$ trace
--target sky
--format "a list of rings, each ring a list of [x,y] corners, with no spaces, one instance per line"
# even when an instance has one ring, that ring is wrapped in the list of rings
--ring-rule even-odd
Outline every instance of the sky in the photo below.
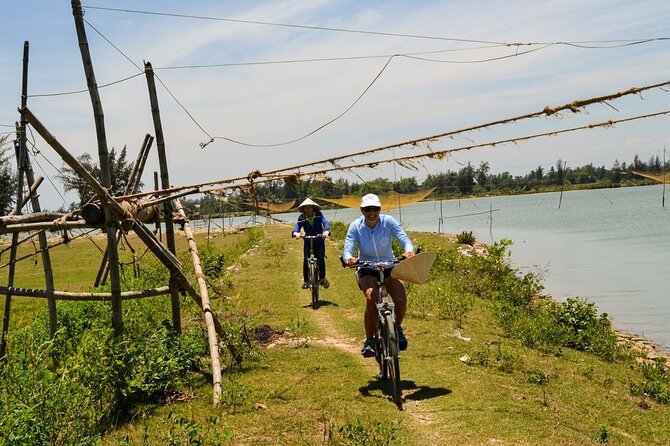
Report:
[[[127,148],[129,160],[134,160],[146,133],[154,135],[146,79],[141,73],[145,61],[151,63],[159,80],[158,93],[171,185],[180,186],[244,176],[255,170],[270,171],[475,126],[571,102],[670,80],[670,4],[666,1],[571,1],[356,1],[352,0],[194,1],[83,0],[89,47],[104,112],[108,148]],[[29,42],[28,107],[70,153],[97,155],[95,125],[69,0],[25,0],[3,4],[3,24],[0,28],[0,135],[11,132],[19,114],[24,40]],[[560,159],[570,167],[589,163],[610,168],[615,160],[630,163],[636,154],[644,161],[670,147],[670,117],[665,115],[613,126],[457,152],[441,160],[427,160],[412,168],[393,163],[331,175],[357,182],[383,177],[393,180],[414,176],[421,182],[426,176],[488,161],[492,173],[525,174],[541,165],[546,171]],[[670,110],[670,89],[664,87],[555,116],[518,121],[430,141],[430,150],[438,151]],[[74,194],[65,192],[55,175],[63,164],[56,152],[33,131],[31,135],[34,173],[46,177],[40,189],[41,208],[55,210],[76,200]],[[376,154],[378,160],[425,152],[425,149],[399,149]],[[143,182],[151,186],[158,163],[154,149],[146,167]],[[373,156],[357,156],[351,164],[375,160]]]

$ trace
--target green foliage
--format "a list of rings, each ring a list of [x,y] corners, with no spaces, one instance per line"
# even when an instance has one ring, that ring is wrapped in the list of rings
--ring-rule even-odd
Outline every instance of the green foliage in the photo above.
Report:
[[[564,345],[577,350],[588,351],[606,360],[613,361],[621,355],[621,350],[617,345],[616,338],[611,325],[611,321],[606,313],[599,314],[596,305],[583,299],[577,298],[568,298],[566,302],[552,307],[551,315],[555,324],[565,330],[566,337],[563,343]]]
[[[670,375],[664,358],[658,358],[652,363],[643,363],[639,365],[639,369],[642,375],[642,380],[638,381],[630,381],[629,386],[631,394],[638,396],[648,396],[663,404],[670,404]]]
[[[48,340],[46,329],[46,315],[42,312],[33,324],[33,328],[12,332],[9,337],[9,351],[0,375],[0,407],[7,416],[0,418],[0,437],[12,439],[9,444],[91,444],[113,420],[128,416],[137,401],[158,402],[179,391],[184,385],[188,372],[199,370],[200,359],[206,352],[206,339],[200,328],[177,335],[168,322],[156,323],[157,310],[150,310],[137,300],[126,305],[125,321],[128,334],[123,338],[115,337],[109,323],[109,304],[69,303],[58,305],[60,329],[53,340]]]
[[[214,248],[212,245],[208,245],[205,249],[199,252],[203,273],[208,277],[220,275],[226,263],[226,255],[218,249]]]
[[[485,344],[479,347],[472,356],[467,359],[466,363],[469,365],[479,365],[479,366],[495,368],[504,373],[511,373],[522,368],[523,362],[519,355],[512,350],[500,344],[495,345],[495,349],[489,344]]]
[[[328,430],[329,444],[341,446],[375,446],[377,445],[388,446],[399,444],[398,433],[400,425],[400,421],[393,422],[371,421],[356,420],[345,424],[340,425],[331,423]]]
[[[15,199],[17,189],[16,182],[16,177],[11,168],[10,159],[13,159],[6,152],[12,153],[5,145],[8,140],[8,136],[4,136],[0,135],[0,215],[7,215],[12,210]]]
[[[610,429],[606,426],[601,426],[598,431],[597,433],[591,435],[591,439],[595,442],[600,444],[609,443],[610,437]]]
[[[249,389],[241,382],[237,373],[232,373],[227,375],[227,382],[223,382],[223,388],[221,402],[228,409],[230,413],[236,413],[247,403],[250,395]]]
[[[303,348],[308,346],[309,342],[307,335],[309,324],[308,320],[303,316],[299,316],[290,320],[288,326],[288,330],[290,333],[290,338],[295,348]]]
[[[339,241],[343,241],[345,239],[348,228],[348,225],[343,222],[339,221],[333,221],[329,223],[331,227],[330,236],[333,240]]]
[[[197,446],[219,445],[232,442],[233,436],[230,431],[219,427],[220,419],[217,417],[208,417],[205,426],[187,417],[174,415],[171,411],[163,421],[163,428],[158,431],[152,439],[151,444],[158,444],[172,446],[192,445]]]
[[[455,320],[461,326],[467,313],[473,305],[473,296],[486,299],[490,302],[498,323],[506,335],[520,340],[524,346],[549,353],[557,354],[565,347],[589,352],[607,361],[614,361],[623,357],[623,350],[618,344],[607,314],[599,314],[595,305],[582,299],[569,299],[564,303],[557,303],[549,299],[539,298],[543,288],[540,274],[532,272],[521,274],[509,265],[511,241],[503,239],[489,246],[485,255],[465,255],[453,250],[435,249],[437,256],[429,277],[430,286],[413,290],[413,298],[417,304],[431,307],[442,318]]]
[[[442,279],[435,282],[427,289],[431,301],[437,309],[438,315],[441,318],[455,321],[458,328],[462,328],[464,318],[474,304],[474,296],[460,289],[457,282],[450,281]]]
[[[132,164],[126,158],[126,148],[125,146],[118,155],[114,148],[109,151],[108,158],[111,181],[111,193],[114,195],[123,195],[129,179],[132,169]],[[60,171],[61,173],[56,176],[62,183],[65,191],[75,191],[79,197],[79,205],[86,203],[94,194],[90,187],[80,176],[76,171],[64,163]],[[99,181],[103,181],[99,164],[93,160],[92,156],[88,153],[84,153],[76,158],[80,164]]]
[[[473,231],[464,231],[457,235],[457,243],[461,244],[470,245],[470,246],[474,245],[474,244],[476,240],[472,232]]]

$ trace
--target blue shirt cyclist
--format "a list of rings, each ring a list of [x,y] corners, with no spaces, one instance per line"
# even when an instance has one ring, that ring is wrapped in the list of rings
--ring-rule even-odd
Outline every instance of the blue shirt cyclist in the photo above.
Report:
[[[361,216],[350,224],[346,235],[342,259],[347,265],[354,265],[358,260],[380,262],[389,261],[394,258],[392,247],[392,239],[396,238],[403,246],[405,257],[411,257],[415,254],[413,244],[402,227],[392,216],[381,214],[381,203],[379,197],[374,194],[368,194],[362,197],[360,206]],[[375,344],[373,338],[376,322],[376,307],[374,297],[380,273],[376,269],[359,268],[357,273],[358,284],[366,299],[366,306],[364,316],[364,322],[366,338],[361,352],[364,357],[375,357]],[[405,350],[408,344],[402,325],[407,305],[406,291],[403,283],[389,274],[384,274],[386,288],[395,305],[399,349]],[[354,257],[356,248],[358,249],[358,257]]]

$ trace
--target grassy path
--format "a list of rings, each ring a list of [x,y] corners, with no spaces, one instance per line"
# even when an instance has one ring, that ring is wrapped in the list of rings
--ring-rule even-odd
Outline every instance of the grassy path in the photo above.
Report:
[[[327,240],[327,268],[331,286],[320,294],[323,304],[318,310],[311,310],[309,291],[301,289],[302,241],[291,240],[289,226],[267,225],[265,240],[243,258],[232,279],[232,287],[213,300],[214,307],[221,306],[219,299],[226,298],[233,307],[233,313],[250,315],[254,327],[268,325],[276,334],[257,359],[247,361],[242,369],[224,374],[222,406],[212,409],[210,378],[202,377],[192,399],[185,402],[155,407],[106,436],[103,444],[162,444],[150,439],[165,438],[166,428],[175,429],[176,421],[185,419],[206,431],[216,432],[217,440],[208,444],[259,445],[520,445],[587,445],[604,441],[619,445],[668,445],[670,407],[630,395],[629,380],[639,378],[627,364],[605,363],[587,354],[564,348],[559,355],[542,354],[503,337],[485,301],[477,300],[457,337],[453,323],[426,313],[412,297],[421,291],[418,287],[409,292],[409,311],[404,326],[411,345],[400,357],[405,411],[398,411],[384,387],[376,378],[377,369],[374,360],[361,358],[363,297],[356,286],[351,270],[341,268],[338,258],[341,247],[335,241]],[[417,238],[444,244],[446,239],[435,234],[412,234]],[[464,357],[483,358],[479,365],[464,364]]]

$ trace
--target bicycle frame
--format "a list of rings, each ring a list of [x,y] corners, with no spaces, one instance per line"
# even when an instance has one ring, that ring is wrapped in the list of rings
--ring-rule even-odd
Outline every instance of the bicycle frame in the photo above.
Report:
[[[385,381],[389,376],[392,382],[393,400],[402,411],[402,405],[399,362],[399,347],[397,339],[395,304],[389,300],[385,284],[385,269],[405,258],[401,257],[388,262],[380,262],[360,261],[352,265],[346,265],[342,259],[343,266],[356,267],[365,267],[377,270],[379,275],[376,284],[375,306],[377,311],[377,322],[375,332],[375,358],[379,366],[380,373],[379,378]]]
[[[310,242],[310,254],[307,260],[309,279],[309,284],[311,289],[312,299],[312,305],[313,309],[317,309],[319,300],[319,268],[317,259],[314,253],[314,239],[324,238],[322,234],[311,236],[306,235],[303,237]]]

